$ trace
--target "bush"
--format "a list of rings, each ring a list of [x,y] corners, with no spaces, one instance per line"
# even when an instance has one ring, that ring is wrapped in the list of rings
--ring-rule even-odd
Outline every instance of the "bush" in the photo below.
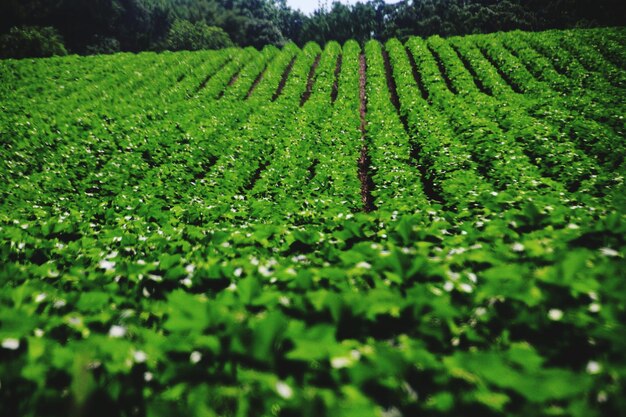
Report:
[[[86,51],[87,55],[100,54],[112,54],[121,51],[120,43],[117,39],[109,37],[96,37],[95,42],[87,46]]]
[[[281,47],[286,43],[280,31],[271,21],[255,19],[248,22],[246,26],[246,37],[247,41],[246,44],[261,50],[265,45],[273,45]]]
[[[67,51],[63,43],[63,39],[56,29],[52,27],[25,26],[23,27],[14,27],[10,29],[9,33],[0,36],[0,58],[17,58],[40,57],[48,57],[56,55],[67,55]]]
[[[194,24],[186,20],[176,20],[173,24],[169,32],[166,42],[166,48],[174,51],[181,50],[221,49],[233,46],[233,43],[227,33],[219,27],[209,26],[203,22],[197,22]]]

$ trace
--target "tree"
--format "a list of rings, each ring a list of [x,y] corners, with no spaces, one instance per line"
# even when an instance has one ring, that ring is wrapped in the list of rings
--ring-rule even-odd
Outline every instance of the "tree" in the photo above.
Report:
[[[279,9],[278,14],[275,20],[277,26],[285,39],[289,39],[302,47],[308,41],[302,37],[304,24],[307,19],[306,15],[299,11],[295,11],[287,6],[285,0],[278,0],[276,3]]]
[[[178,19],[173,24],[168,34],[166,41],[166,48],[172,50],[191,50],[214,49],[220,49],[233,46],[231,39],[225,31],[218,27],[210,26],[203,22],[192,23],[186,20]]]
[[[86,47],[86,53],[90,55],[101,54],[112,54],[120,51],[120,42],[116,38],[96,36],[93,43]]]
[[[427,36],[438,34],[444,36],[518,29],[537,30],[556,28],[599,26],[618,26],[626,24],[626,14],[618,13],[624,0],[403,0],[389,5],[382,0],[360,0],[348,5],[332,0],[311,1],[320,5],[311,17],[287,7],[286,0],[0,0],[0,33],[7,33],[11,27],[54,27],[63,38],[64,46],[72,53],[86,54],[125,51],[161,50],[165,48],[186,49],[223,47],[231,43],[215,28],[210,36],[205,33],[208,26],[221,28],[236,45],[262,47],[268,44],[280,46],[291,40],[301,46],[312,40],[324,44],[331,40],[343,42],[351,38],[363,42],[372,38],[384,41],[392,37]],[[177,18],[190,22],[187,26],[179,24],[168,37]],[[206,25],[195,26],[196,22]]]
[[[64,46],[62,38],[56,29],[52,27],[23,26],[11,28],[8,34],[0,36],[0,58],[48,57],[56,55],[66,55],[67,51]]]
[[[280,31],[271,21],[258,19],[250,19],[246,25],[246,41],[242,42],[242,46],[252,46],[258,49],[262,49],[264,46],[268,45],[283,46],[285,42],[283,36]]]

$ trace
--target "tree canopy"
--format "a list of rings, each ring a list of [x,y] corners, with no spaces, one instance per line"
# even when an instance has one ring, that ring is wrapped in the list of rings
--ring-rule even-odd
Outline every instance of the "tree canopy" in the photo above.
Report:
[[[173,23],[166,40],[166,48],[173,51],[180,50],[188,50],[219,49],[233,46],[231,39],[221,28],[213,26],[208,26],[206,23],[199,21],[193,24],[187,20],[178,19]]]
[[[20,28],[14,27],[10,29],[9,33],[0,36],[0,58],[4,58],[11,57],[15,58],[30,57],[47,57],[57,55],[66,55],[67,52],[57,31],[51,27],[38,27],[26,26]]]
[[[324,3],[310,17],[288,7],[285,0],[3,0],[0,4],[0,35],[27,27],[52,28],[60,34],[68,52],[82,54],[124,51],[160,50],[171,47],[168,41],[176,27],[175,22],[186,21],[194,27],[199,22],[211,27],[221,28],[236,45],[260,47],[269,44],[280,46],[291,40],[300,46],[311,40],[323,44],[330,40],[345,41],[351,38],[361,42],[371,39],[405,38],[409,36],[458,35],[519,29],[534,30],[557,28],[600,26],[620,26],[626,24],[626,13],[620,12],[623,8],[620,0],[407,0],[390,5],[381,0],[373,0],[347,5],[338,2]],[[226,43],[218,43],[213,47],[223,47]]]

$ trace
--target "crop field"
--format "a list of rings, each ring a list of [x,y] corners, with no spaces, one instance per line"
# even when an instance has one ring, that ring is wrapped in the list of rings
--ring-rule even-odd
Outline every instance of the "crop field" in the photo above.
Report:
[[[300,416],[304,417],[517,416],[618,416],[626,413],[626,28],[517,33],[401,41],[294,46],[195,52],[126,54],[0,61],[0,416],[77,416]]]

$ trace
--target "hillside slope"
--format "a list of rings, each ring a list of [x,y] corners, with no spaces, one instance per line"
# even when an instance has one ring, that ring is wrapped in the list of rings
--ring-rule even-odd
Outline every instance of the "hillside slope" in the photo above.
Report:
[[[0,61],[0,342],[0,414],[4,416],[174,416],[403,416],[619,415],[625,412],[626,201],[624,184],[626,145],[626,30],[620,28],[532,33],[517,32],[442,39],[355,43],[255,49]]]

